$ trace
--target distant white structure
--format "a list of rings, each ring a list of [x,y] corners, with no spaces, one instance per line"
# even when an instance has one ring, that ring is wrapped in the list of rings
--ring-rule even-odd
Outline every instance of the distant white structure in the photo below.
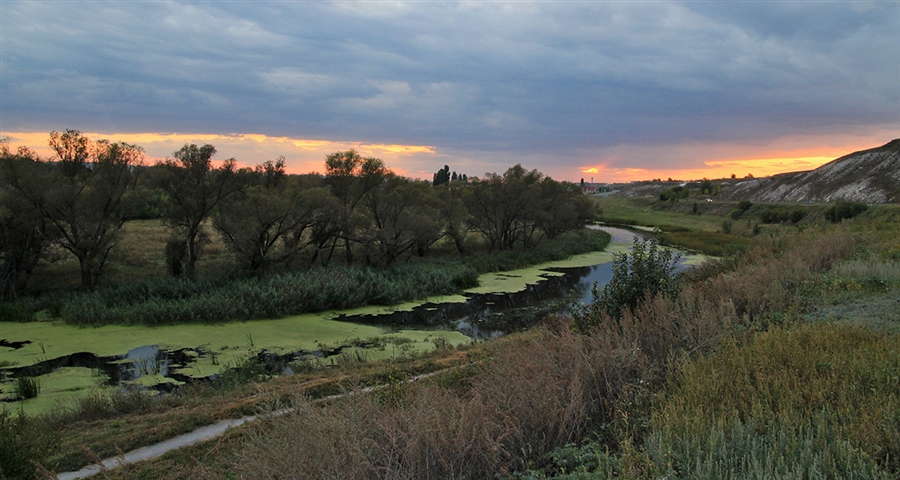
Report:
[[[594,183],[592,177],[592,182],[582,184],[582,192],[585,194],[594,194],[604,192],[609,190],[608,184],[604,183]]]

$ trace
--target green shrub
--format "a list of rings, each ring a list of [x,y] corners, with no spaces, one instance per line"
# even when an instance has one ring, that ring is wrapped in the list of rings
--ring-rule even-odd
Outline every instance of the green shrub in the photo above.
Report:
[[[673,202],[679,199],[685,199],[689,197],[690,192],[688,188],[683,186],[675,186],[660,193],[659,197],[661,201],[671,201]]]
[[[760,211],[760,220],[764,223],[778,223],[787,222],[796,223],[805,218],[807,212],[801,208],[794,208],[790,209],[783,207],[770,207]]]
[[[40,390],[40,385],[39,380],[35,377],[22,375],[24,376],[17,376],[14,385],[14,392],[17,399],[22,400],[33,398],[39,394]]]
[[[56,449],[59,442],[58,434],[48,429],[40,428],[33,419],[22,413],[16,415],[3,406],[0,410],[0,452],[0,478],[16,479],[37,478],[36,463],[41,463]]]
[[[613,261],[613,277],[601,291],[596,284],[593,289],[593,303],[576,312],[574,318],[577,327],[583,331],[601,321],[601,315],[607,315],[615,319],[620,318],[625,310],[634,311],[643,300],[659,295],[674,299],[682,286],[676,271],[680,255],[669,249],[660,248],[657,238],[642,240],[635,237],[631,254],[616,254]]]
[[[11,322],[26,322],[33,321],[34,317],[33,314],[17,305],[6,302],[0,302],[0,321]]]
[[[868,208],[867,204],[856,202],[850,202],[839,200],[825,212],[826,219],[833,223],[837,223],[845,219],[853,218],[866,211]]]
[[[410,263],[398,263],[389,268],[336,265],[323,266],[262,277],[226,277],[206,278],[190,281],[173,278],[135,283],[96,291],[75,293],[58,300],[58,315],[67,323],[77,325],[135,324],[158,325],[181,323],[209,323],[279,317],[333,309],[343,309],[369,305],[390,305],[435,295],[446,295],[477,286],[478,275],[485,272],[514,269],[549,261],[563,259],[575,254],[601,250],[609,243],[610,235],[601,231],[586,231],[564,235],[531,248],[443,259],[431,259]]]
[[[739,202],[735,209],[730,212],[731,219],[738,219],[748,210],[753,206],[752,202],[747,200],[743,200]]]

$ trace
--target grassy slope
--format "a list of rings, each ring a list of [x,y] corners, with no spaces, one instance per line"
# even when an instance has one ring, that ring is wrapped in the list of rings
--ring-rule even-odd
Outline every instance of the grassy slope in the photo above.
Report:
[[[605,223],[659,228],[662,232],[660,239],[661,243],[717,257],[732,254],[748,247],[751,237],[763,233],[793,228],[794,224],[762,224],[760,218],[764,211],[771,208],[791,210],[798,208],[807,214],[797,225],[802,226],[821,222],[828,205],[766,204],[755,204],[737,219],[730,217],[738,202],[717,201],[707,202],[706,197],[685,199],[674,202],[661,202],[654,198],[630,198],[619,196],[592,197],[602,211],[601,218]]]

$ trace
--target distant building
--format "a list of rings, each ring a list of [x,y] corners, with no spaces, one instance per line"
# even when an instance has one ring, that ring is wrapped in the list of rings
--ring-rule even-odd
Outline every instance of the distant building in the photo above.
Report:
[[[584,194],[595,194],[604,192],[608,192],[610,190],[608,184],[604,183],[582,183],[582,190]]]

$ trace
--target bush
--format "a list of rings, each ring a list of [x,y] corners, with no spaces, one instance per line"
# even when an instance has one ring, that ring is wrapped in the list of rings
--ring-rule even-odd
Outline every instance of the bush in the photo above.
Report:
[[[807,212],[800,208],[789,209],[782,207],[770,207],[760,212],[760,218],[763,223],[780,223],[789,221],[792,223],[796,223],[805,218]]]
[[[4,406],[0,410],[0,466],[0,478],[37,478],[36,463],[42,463],[56,448],[59,443],[58,435],[38,427],[33,419],[22,413],[15,415]]]
[[[613,276],[607,285],[601,290],[595,285],[593,289],[593,303],[574,315],[576,325],[583,331],[598,323],[601,315],[605,314],[615,319],[621,318],[624,311],[633,312],[642,301],[658,295],[669,298],[674,298],[680,290],[681,286],[679,278],[675,272],[680,255],[671,250],[660,248],[657,238],[642,240],[635,237],[632,254],[616,254],[613,261]]]
[[[825,212],[826,219],[833,223],[837,223],[845,219],[853,218],[864,212],[869,208],[865,203],[851,202],[840,200]]]
[[[17,399],[22,400],[33,398],[39,394],[40,390],[40,383],[36,377],[28,376],[17,376],[14,386],[14,392]]]
[[[747,200],[743,200],[737,205],[735,209],[731,211],[730,215],[732,219],[738,219],[748,210],[753,206],[752,202]]]
[[[671,201],[673,202],[679,199],[685,199],[689,197],[690,192],[688,188],[683,186],[675,186],[660,193],[659,197],[661,201]]]
[[[21,307],[5,302],[0,302],[0,321],[13,322],[29,322],[34,320],[34,315]]]

